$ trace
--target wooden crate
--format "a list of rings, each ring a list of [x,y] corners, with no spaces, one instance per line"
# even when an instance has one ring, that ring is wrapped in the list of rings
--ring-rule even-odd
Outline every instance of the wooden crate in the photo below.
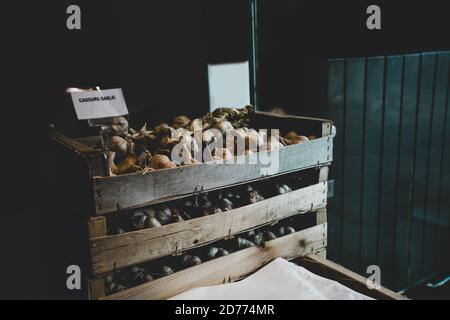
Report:
[[[332,122],[328,120],[291,116],[279,116],[262,112],[256,112],[253,116],[252,123],[254,128],[281,128],[285,131],[291,130],[316,135],[317,139],[304,143],[285,147],[277,151],[264,152],[252,155],[245,159],[250,163],[258,163],[241,165],[229,164],[210,164],[204,163],[196,165],[160,170],[144,174],[139,173],[110,177],[106,158],[102,152],[89,147],[87,143],[96,138],[72,139],[68,138],[59,133],[52,131],[52,138],[70,153],[84,160],[88,169],[89,181],[90,199],[86,199],[86,214],[93,216],[103,215],[125,209],[154,204],[190,195],[202,191],[209,191],[255,181],[266,178],[271,175],[279,175],[304,169],[323,166],[331,163],[333,142],[332,133]],[[268,157],[274,152],[279,152],[279,169],[275,172],[268,172],[265,167],[257,161],[257,157],[264,155]]]
[[[327,191],[326,172],[329,168],[322,168],[319,183],[285,194],[274,197],[249,205],[213,215],[193,219],[156,228],[152,228],[115,235],[106,236],[106,222],[104,217],[96,217],[89,219],[90,239],[90,252],[91,258],[90,265],[92,274],[97,275],[103,274],[118,268],[126,267],[157,258],[181,253],[186,250],[191,249],[250,230],[287,218],[326,207],[327,199]]]
[[[291,235],[268,242],[265,249],[253,248],[242,250],[225,257],[215,259],[126,291],[132,297],[165,298],[194,286],[222,283],[242,278],[276,257],[291,259],[313,252],[325,256],[326,238],[326,213],[328,166],[331,162],[333,142],[331,121],[327,120],[288,116],[277,116],[257,111],[252,120],[253,128],[282,128],[288,131],[296,131],[316,135],[317,139],[302,144],[285,147],[279,150],[279,171],[264,175],[263,165],[255,164],[236,165],[232,164],[202,164],[157,171],[146,174],[133,174],[111,177],[106,176],[109,171],[104,153],[90,147],[99,138],[70,139],[52,130],[52,137],[64,158],[60,175],[65,177],[66,171],[71,179],[66,190],[59,192],[70,195],[61,202],[69,204],[67,208],[54,214],[55,228],[67,232],[67,236],[58,237],[70,259],[81,266],[86,280],[88,299],[105,298],[104,276],[120,268],[125,268],[172,255],[179,255],[185,252],[260,227],[273,224],[280,220],[307,213],[304,217],[314,213],[314,225]],[[303,188],[229,211],[159,227],[113,235],[107,235],[107,218],[131,210],[198,194],[263,180],[295,172],[306,173],[310,170],[315,172],[314,182]],[[78,231],[79,222],[86,223],[83,232]],[[124,292],[107,298],[120,298]],[[225,275],[222,266],[229,266]]]
[[[321,228],[326,229],[326,223],[296,233],[286,237],[269,242],[266,249],[251,248],[243,250],[229,256],[210,261],[203,264],[119,293],[105,297],[103,291],[104,285],[100,282],[96,282],[96,294],[98,299],[107,300],[161,300],[166,299],[193,288],[216,285],[234,282],[245,278],[276,258],[281,256],[296,263],[314,273],[328,279],[336,281],[353,290],[378,300],[408,300],[407,297],[384,287],[370,289],[367,285],[367,279],[362,276],[343,267],[325,258],[326,238],[318,239]],[[292,245],[300,242],[305,245],[300,250]],[[301,257],[296,258],[297,254]]]
[[[271,241],[267,242],[264,248],[254,247],[238,251],[229,255],[205,262],[199,265],[177,272],[173,274],[113,295],[105,297],[105,286],[103,278],[98,278],[89,282],[90,294],[91,299],[121,300],[126,299],[147,299],[152,300],[165,299],[192,288],[232,282],[243,278],[256,271],[269,262],[278,257],[282,257],[289,260],[308,254],[323,251],[327,244],[327,224],[323,223]],[[319,214],[322,218],[326,213],[322,209]]]

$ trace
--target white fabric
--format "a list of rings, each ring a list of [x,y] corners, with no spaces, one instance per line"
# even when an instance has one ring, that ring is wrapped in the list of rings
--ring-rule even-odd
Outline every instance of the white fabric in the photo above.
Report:
[[[252,275],[239,282],[215,286],[198,288],[192,289],[170,298],[174,300],[372,300],[372,299],[348,288],[335,281],[330,280],[316,275],[304,268],[289,262],[281,258],[278,258]]]

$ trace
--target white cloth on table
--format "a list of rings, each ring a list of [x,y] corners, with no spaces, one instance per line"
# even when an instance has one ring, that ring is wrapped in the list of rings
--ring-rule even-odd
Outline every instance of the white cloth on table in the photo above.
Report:
[[[174,300],[371,300],[373,299],[350,289],[335,281],[324,278],[313,273],[302,267],[278,257],[277,259],[267,265],[252,275],[241,281],[233,283],[206,287],[195,288],[170,298]]]

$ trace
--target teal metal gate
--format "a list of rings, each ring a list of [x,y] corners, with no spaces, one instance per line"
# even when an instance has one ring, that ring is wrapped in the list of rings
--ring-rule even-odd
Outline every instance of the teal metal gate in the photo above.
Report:
[[[328,95],[325,113],[337,126],[337,135],[335,139],[334,163],[331,171],[335,184],[334,198],[330,199],[329,214],[329,258],[365,275],[369,265],[380,265],[382,285],[400,290],[438,271],[449,248],[448,242],[450,202],[450,129],[449,98],[450,52],[430,52],[417,54],[360,58],[337,59],[328,61]]]

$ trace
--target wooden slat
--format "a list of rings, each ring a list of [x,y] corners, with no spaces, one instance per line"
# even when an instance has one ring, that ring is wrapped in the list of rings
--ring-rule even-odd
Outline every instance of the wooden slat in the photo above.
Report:
[[[410,257],[411,277],[410,284],[418,281],[422,278],[421,269],[423,254],[423,239],[424,233],[426,197],[427,187],[427,171],[429,159],[428,154],[431,125],[431,116],[433,105],[433,98],[435,79],[435,71],[436,55],[433,53],[424,53],[422,56],[420,92],[419,95],[419,104],[417,112],[417,119],[415,137],[416,141],[415,156],[415,160],[412,195],[411,230],[411,253]]]
[[[93,149],[73,139],[68,138],[52,129],[49,133],[54,141],[66,147],[74,153],[79,155],[83,157],[87,162],[89,172],[87,173],[90,177],[97,176],[106,176],[110,174],[107,168],[106,158],[102,152]]]
[[[311,254],[298,260],[300,265],[317,274],[338,282],[356,291],[376,299],[399,300],[408,300],[408,298],[384,287],[377,289],[369,289],[367,286],[367,279],[364,277],[352,271],[347,269],[340,265],[329,260],[327,260],[315,254]]]
[[[353,58],[348,60],[347,65],[346,109],[345,120],[345,150],[343,198],[343,207],[342,211],[343,219],[342,260],[343,264],[347,267],[353,270],[359,270],[360,242],[361,238],[360,233],[360,225],[361,193],[362,183],[361,179],[363,136],[364,93],[365,75],[365,58]]]
[[[317,118],[289,115],[280,115],[267,112],[257,112],[252,120],[252,126],[258,129],[279,129],[286,133],[289,131],[296,131],[300,134],[308,135],[310,134],[314,134],[321,138],[331,134],[332,126],[332,121],[330,120]]]
[[[381,167],[381,192],[380,197],[379,224],[380,226],[378,238],[378,264],[383,271],[382,284],[386,286],[392,286],[394,281],[393,271],[395,232],[395,207],[396,183],[396,176],[398,156],[400,118],[400,112],[403,60],[402,56],[387,56],[384,104],[382,150],[383,157]]]
[[[103,237],[107,236],[107,232],[106,221],[105,217],[100,216],[98,217],[92,217],[88,218],[87,224],[88,224],[89,237],[90,239],[94,238]]]
[[[194,267],[181,271],[146,284],[106,297],[107,300],[153,300],[166,299],[185,291],[196,287],[216,285],[237,280],[254,272],[276,258],[281,257],[290,260],[320,250],[326,246],[326,223],[268,242],[264,249],[254,247],[242,250],[227,256],[215,259]]]
[[[434,104],[432,114],[431,136],[429,148],[429,160],[427,186],[426,211],[425,219],[426,223],[425,227],[423,267],[422,275],[425,276],[437,271],[438,267],[436,264],[438,234],[440,228],[438,219],[439,195],[440,182],[442,177],[441,166],[442,157],[445,120],[445,112],[447,100],[448,81],[449,59],[448,55],[441,53],[437,53],[437,60],[436,79],[434,97]]]
[[[181,251],[195,247],[266,224],[311,210],[315,210],[326,206],[327,196],[326,192],[327,186],[326,181],[318,184],[275,197],[230,211],[155,228],[95,239],[91,240],[92,273],[98,275],[116,269],[164,256],[177,253]]]
[[[320,167],[319,174],[319,182],[326,182],[328,181],[329,167],[322,167],[321,169]]]
[[[329,202],[328,214],[329,224],[329,246],[328,250],[329,256],[338,261],[341,261],[341,253],[342,218],[343,172],[344,160],[343,162],[344,152],[344,140],[345,124],[344,120],[345,104],[345,62],[343,59],[329,60],[328,73],[327,117],[332,119],[337,129],[337,133],[334,139],[334,158],[335,160],[331,166],[331,178],[335,181],[334,196]]]
[[[322,224],[327,222],[327,209],[319,209],[316,213],[316,223],[317,225]]]
[[[372,57],[367,59],[366,78],[366,105],[364,119],[364,144],[362,185],[361,222],[360,272],[365,272],[368,266],[376,264],[377,249],[379,202],[380,179],[381,175],[380,168],[382,125],[383,93],[384,77],[384,65],[385,61],[384,57]]]
[[[314,254],[320,257],[320,258],[325,259],[327,258],[327,249],[323,249],[319,251]]]
[[[156,201],[169,197],[190,195],[201,190],[210,191],[215,189],[253,181],[272,175],[276,175],[327,164],[332,161],[332,138],[328,136],[305,143],[282,148],[277,152],[272,153],[273,159],[270,171],[267,165],[255,164],[238,165],[234,164],[203,164],[173,169],[160,170],[146,174],[133,174],[106,178],[94,177],[94,191],[96,203],[96,214],[107,214],[122,209],[152,204]],[[253,163],[267,162],[269,159],[265,156],[258,162],[257,158],[268,153],[260,153],[252,155]]]
[[[98,279],[89,280],[88,283],[88,288],[89,300],[97,300],[101,299],[105,297],[105,282],[103,278],[96,278]]]

